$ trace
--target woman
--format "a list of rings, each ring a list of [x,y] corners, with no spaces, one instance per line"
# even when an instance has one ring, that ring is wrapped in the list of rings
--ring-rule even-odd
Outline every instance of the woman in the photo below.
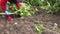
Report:
[[[5,12],[7,20],[12,21],[14,19],[10,16],[9,12],[10,13],[8,10],[7,2],[9,1],[11,3],[15,3],[18,9],[20,9],[20,1],[14,0],[0,0],[0,8],[1,8],[3,12]]]
[[[7,9],[8,7],[6,5],[8,0],[0,0],[0,8],[1,8],[3,12],[5,12],[7,20],[12,21],[13,19],[10,15]]]

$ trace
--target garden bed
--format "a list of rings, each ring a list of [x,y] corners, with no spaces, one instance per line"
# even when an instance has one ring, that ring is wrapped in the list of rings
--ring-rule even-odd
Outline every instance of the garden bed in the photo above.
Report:
[[[38,33],[34,32],[34,27],[40,25],[41,23],[44,24],[44,25],[46,28],[44,32],[41,34],[59,34],[59,32],[60,30],[58,30],[60,27],[60,15],[56,15],[55,13],[55,15],[51,14],[48,14],[43,11],[44,10],[39,9],[39,11],[37,11],[35,15],[22,18],[16,18],[15,16],[14,21],[8,22],[10,21],[8,21],[3,17],[0,16],[0,34],[36,34]],[[56,30],[52,30],[50,25],[54,25],[54,23],[56,23],[58,27],[57,28]],[[56,31],[57,29],[58,31]]]

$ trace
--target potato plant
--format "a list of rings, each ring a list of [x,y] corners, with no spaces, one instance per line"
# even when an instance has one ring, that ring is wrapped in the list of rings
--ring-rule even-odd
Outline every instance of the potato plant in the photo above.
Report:
[[[37,27],[38,26],[35,26],[34,31],[38,34],[42,34],[42,32],[43,32],[45,27],[44,26],[43,24],[39,24],[41,25]]]
[[[34,10],[30,7],[31,6],[25,3],[21,3],[21,6],[19,10],[17,8],[15,4],[11,4],[9,3],[7,4],[11,7],[8,7],[12,10],[9,11],[17,11],[17,14],[21,16],[30,16],[34,14],[35,12],[35,10]]]
[[[60,10],[60,0],[25,0],[25,2],[35,6],[39,6],[41,8],[45,9],[47,13],[52,13],[59,12]]]

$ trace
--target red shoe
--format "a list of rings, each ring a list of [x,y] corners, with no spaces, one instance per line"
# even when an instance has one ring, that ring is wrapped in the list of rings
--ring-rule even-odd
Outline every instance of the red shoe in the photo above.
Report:
[[[10,16],[6,16],[7,20],[9,21],[13,21],[13,18]]]

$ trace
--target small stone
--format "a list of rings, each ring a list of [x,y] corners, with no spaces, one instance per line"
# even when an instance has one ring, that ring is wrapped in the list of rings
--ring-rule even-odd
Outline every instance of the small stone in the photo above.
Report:
[[[16,23],[18,22],[14,23],[16,25],[19,23]]]
[[[57,26],[57,23],[54,23],[55,26]]]

